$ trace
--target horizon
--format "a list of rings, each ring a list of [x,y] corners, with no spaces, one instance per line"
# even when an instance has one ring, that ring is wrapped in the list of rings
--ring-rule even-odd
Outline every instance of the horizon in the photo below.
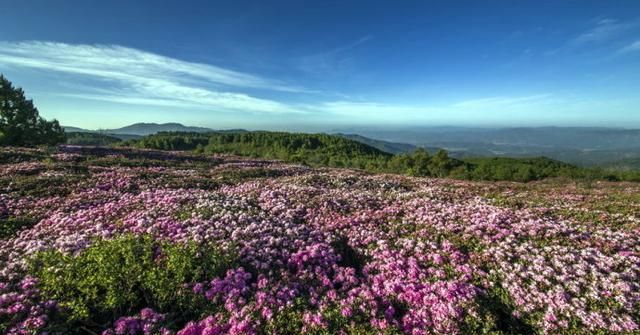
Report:
[[[91,129],[112,129],[139,122],[172,123],[218,129],[313,131],[347,128],[460,127],[491,128],[548,127],[599,127],[629,129],[640,128],[640,2],[622,0],[613,5],[602,2],[568,1],[528,1],[515,6],[505,1],[478,3],[412,2],[394,6],[380,2],[327,2],[312,4],[283,1],[269,5],[258,2],[227,4],[192,1],[185,5],[175,1],[58,2],[0,3],[0,18],[6,28],[0,32],[0,72],[26,92],[45,118],[57,118],[63,125]]]
[[[448,128],[455,129],[484,129],[488,130],[511,129],[547,129],[551,128],[566,129],[595,129],[618,130],[640,130],[640,128],[629,127],[597,126],[557,126],[553,125],[545,126],[493,126],[489,125],[481,126],[472,126],[450,125],[446,124],[442,125],[400,126],[351,126],[342,128],[319,130],[317,132],[337,133],[351,131],[355,132],[369,130],[367,131],[381,130],[390,131],[394,130],[427,129],[444,129]],[[174,125],[186,127],[202,128],[214,131],[242,130],[249,131],[287,131],[285,130],[254,128],[234,128],[230,127],[218,128],[213,128],[190,124],[186,124],[176,121],[170,122],[137,122],[109,128],[86,128],[73,125],[64,124],[60,125],[64,128],[74,128],[98,132],[113,130],[117,130],[131,126],[144,125],[156,126],[169,125]],[[307,131],[303,129],[301,130],[291,130],[291,132],[297,132],[310,133],[315,131],[311,130]]]

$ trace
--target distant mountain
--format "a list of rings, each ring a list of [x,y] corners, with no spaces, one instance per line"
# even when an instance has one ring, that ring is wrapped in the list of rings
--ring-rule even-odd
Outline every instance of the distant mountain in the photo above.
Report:
[[[351,128],[348,132],[375,139],[403,143],[407,143],[420,146],[425,145],[450,147],[476,145],[485,145],[539,148],[566,148],[586,150],[605,150],[640,147],[640,129],[603,128],[591,127],[527,127],[505,128],[442,127],[408,127],[404,128],[371,128],[363,129]]]
[[[69,126],[63,126],[66,133],[97,133],[109,135],[117,137],[121,139],[130,139],[153,134],[160,132],[209,132],[214,131],[209,128],[189,126],[185,126],[179,123],[165,123],[161,124],[155,123],[137,123],[120,128],[110,129],[90,130]]]
[[[77,127],[69,126],[63,126],[64,131],[68,133],[92,133],[96,131],[94,131],[85,129]]]
[[[365,137],[360,135],[354,134],[349,134],[335,133],[334,135],[353,140],[370,146],[378,149],[385,152],[394,154],[410,152],[415,151],[418,147],[412,144],[400,143],[378,140],[373,139]]]
[[[640,158],[640,129],[603,128],[595,127],[528,127],[506,128],[442,127],[406,127],[404,128],[349,128],[348,132],[376,140],[408,144],[420,147],[440,147],[448,151],[452,157],[462,158],[469,157],[527,157],[544,156],[583,166],[608,166],[613,162]]]
[[[430,153],[435,153],[442,148],[432,147],[418,146],[406,143],[402,143],[378,140],[355,134],[334,133],[333,135],[339,136],[359,142],[373,147],[385,152],[392,153],[390,154],[408,153],[412,152],[419,148],[422,148],[426,150]]]
[[[200,127],[185,126],[179,123],[166,123],[162,124],[154,123],[136,123],[131,125],[120,128],[114,129],[108,129],[103,132],[114,134],[125,134],[138,135],[143,136],[153,134],[160,132],[209,132],[214,130],[208,128]]]

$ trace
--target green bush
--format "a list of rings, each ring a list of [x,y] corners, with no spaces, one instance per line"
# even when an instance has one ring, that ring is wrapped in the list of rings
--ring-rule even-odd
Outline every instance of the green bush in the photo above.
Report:
[[[36,224],[37,220],[32,218],[26,217],[6,217],[4,218],[0,217],[0,239],[3,239],[12,237],[20,231],[24,229],[28,228]]]
[[[136,314],[141,308],[148,307],[166,314],[169,323],[179,326],[191,319],[197,319],[210,308],[202,296],[192,293],[190,284],[207,280],[222,275],[235,264],[235,257],[210,246],[191,244],[174,244],[156,241],[150,236],[127,236],[111,240],[99,240],[77,255],[64,254],[58,251],[47,251],[39,254],[30,261],[30,272],[40,280],[40,289],[48,296],[57,301],[62,308],[62,316],[53,322],[52,329],[67,332],[81,327],[98,330],[109,325],[120,316]]]

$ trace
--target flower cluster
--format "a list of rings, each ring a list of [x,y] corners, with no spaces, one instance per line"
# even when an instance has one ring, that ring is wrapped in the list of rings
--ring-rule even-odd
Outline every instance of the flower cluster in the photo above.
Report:
[[[50,315],[56,311],[56,301],[42,299],[39,291],[37,287],[37,279],[28,276],[21,279],[17,284],[13,285],[6,282],[0,282],[0,320],[6,320],[9,327],[8,334],[25,335],[40,331],[46,324]]]
[[[172,332],[166,328],[159,326],[159,324],[163,321],[165,316],[156,312],[149,308],[143,308],[138,315],[120,318],[114,322],[114,327],[103,331],[102,335],[135,335],[139,334],[146,335],[156,335],[154,334],[167,335],[172,334]]]

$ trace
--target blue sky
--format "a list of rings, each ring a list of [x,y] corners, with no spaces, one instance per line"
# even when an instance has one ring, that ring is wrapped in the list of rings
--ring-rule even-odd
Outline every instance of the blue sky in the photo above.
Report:
[[[558,125],[640,127],[640,1],[276,1],[94,1],[0,0],[0,71],[32,97],[44,117],[59,119],[62,124],[91,128],[117,127],[136,122],[174,122],[220,128],[323,130],[344,126],[460,125],[467,126]]]

